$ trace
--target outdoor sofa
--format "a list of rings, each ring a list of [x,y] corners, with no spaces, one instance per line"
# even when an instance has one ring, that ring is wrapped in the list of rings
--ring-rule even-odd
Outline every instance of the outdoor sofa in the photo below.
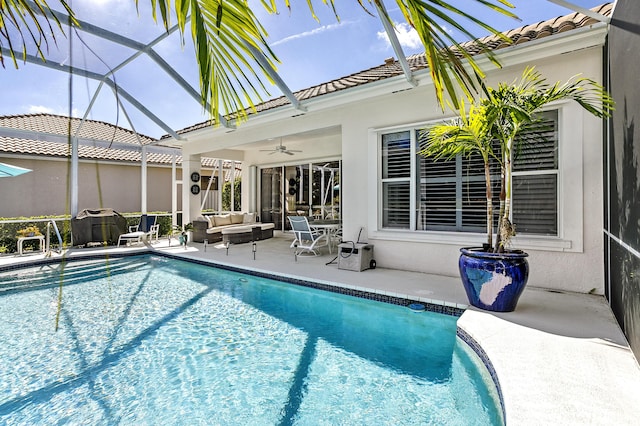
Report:
[[[275,225],[272,223],[260,223],[256,213],[227,213],[229,214],[200,216],[193,221],[193,241],[213,243],[221,241],[233,243],[234,244],[267,239],[273,237],[273,232]]]

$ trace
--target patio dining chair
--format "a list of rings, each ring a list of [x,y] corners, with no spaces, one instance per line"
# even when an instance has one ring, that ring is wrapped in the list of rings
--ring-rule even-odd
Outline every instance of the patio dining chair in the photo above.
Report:
[[[120,247],[121,242],[125,242],[128,244],[135,243],[139,243],[145,240],[151,240],[154,236],[157,242],[159,235],[159,224],[157,224],[157,216],[142,214],[138,226],[129,226],[129,232],[119,236],[117,247]]]
[[[316,230],[312,230],[306,216],[288,216],[288,219],[295,237],[294,240],[289,247],[294,248],[295,257],[303,253],[318,255],[319,254],[318,249],[328,245],[327,234]]]

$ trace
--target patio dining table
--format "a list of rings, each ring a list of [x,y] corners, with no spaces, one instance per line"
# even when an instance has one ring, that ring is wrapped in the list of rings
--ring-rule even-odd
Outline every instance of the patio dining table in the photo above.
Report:
[[[341,221],[337,220],[316,220],[312,221],[309,221],[309,226],[313,229],[315,229],[322,232],[325,239],[326,239],[330,254],[332,254],[333,241],[333,237],[337,235],[341,228]]]

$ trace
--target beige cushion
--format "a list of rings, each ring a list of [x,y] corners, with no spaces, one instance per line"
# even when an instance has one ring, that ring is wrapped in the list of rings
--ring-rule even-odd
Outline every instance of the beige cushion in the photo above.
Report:
[[[210,216],[203,216],[203,218],[208,224],[207,226],[208,228],[214,226],[214,224],[212,224],[212,217]]]
[[[239,224],[243,223],[244,218],[244,214],[242,213],[231,213],[231,223],[234,224]]]
[[[219,233],[224,229],[228,227],[228,225],[224,226],[219,226],[221,227],[216,226],[209,228],[205,231],[209,234],[214,234]]]
[[[243,223],[254,223],[256,218],[256,213],[246,213],[242,216],[244,216],[243,221]]]
[[[215,226],[219,226],[230,225],[232,224],[231,220],[231,216],[228,214],[224,215],[222,215],[214,216],[215,222]]]
[[[252,228],[247,226],[236,226],[234,227],[225,227],[225,228],[221,230],[222,235],[238,234],[245,233],[250,233],[252,232]]]

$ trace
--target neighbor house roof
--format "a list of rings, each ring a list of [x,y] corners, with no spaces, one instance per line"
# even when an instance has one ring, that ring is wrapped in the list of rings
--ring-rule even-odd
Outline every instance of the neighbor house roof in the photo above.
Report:
[[[180,150],[155,145],[158,141],[153,138],[143,135],[136,136],[135,132],[104,122],[74,118],[43,113],[5,116],[0,116],[0,154],[5,153],[64,158],[70,157],[68,135],[77,135],[79,142],[78,150],[80,159],[134,163],[141,163],[141,144],[147,146],[147,160],[148,164],[169,165],[173,160],[173,153],[180,154]],[[202,167],[214,167],[216,159],[212,158],[202,157]],[[176,160],[179,165],[182,161],[182,155],[177,155]],[[225,162],[224,168],[232,167],[230,162]]]
[[[4,116],[0,117],[0,127],[5,128],[11,128],[29,131],[36,133],[62,135],[66,137],[69,133],[82,139],[89,140],[112,141],[131,144],[138,146],[140,143],[147,145],[156,142],[156,139],[144,135],[138,134],[130,130],[107,123],[93,120],[83,120],[79,118],[69,118],[64,116],[40,113],[41,114],[31,114]]]
[[[581,13],[576,13],[571,14],[524,26],[502,33],[511,39],[511,43],[506,42],[503,38],[493,35],[478,40],[493,51],[540,39],[597,23],[598,21]],[[398,62],[390,58],[384,64],[321,84],[295,92],[295,96],[300,102],[320,96],[402,75],[403,71]],[[256,106],[256,111],[246,110],[250,115],[292,104],[284,95],[262,103]],[[425,53],[407,56],[408,63],[412,71],[419,71],[427,68]],[[188,127],[177,132],[179,135],[211,126],[216,125],[215,120],[209,120]],[[473,40],[460,45],[472,55],[482,53],[481,45]],[[595,12],[605,16],[610,16],[614,4],[608,3],[591,9]],[[162,139],[170,137],[166,135]]]

